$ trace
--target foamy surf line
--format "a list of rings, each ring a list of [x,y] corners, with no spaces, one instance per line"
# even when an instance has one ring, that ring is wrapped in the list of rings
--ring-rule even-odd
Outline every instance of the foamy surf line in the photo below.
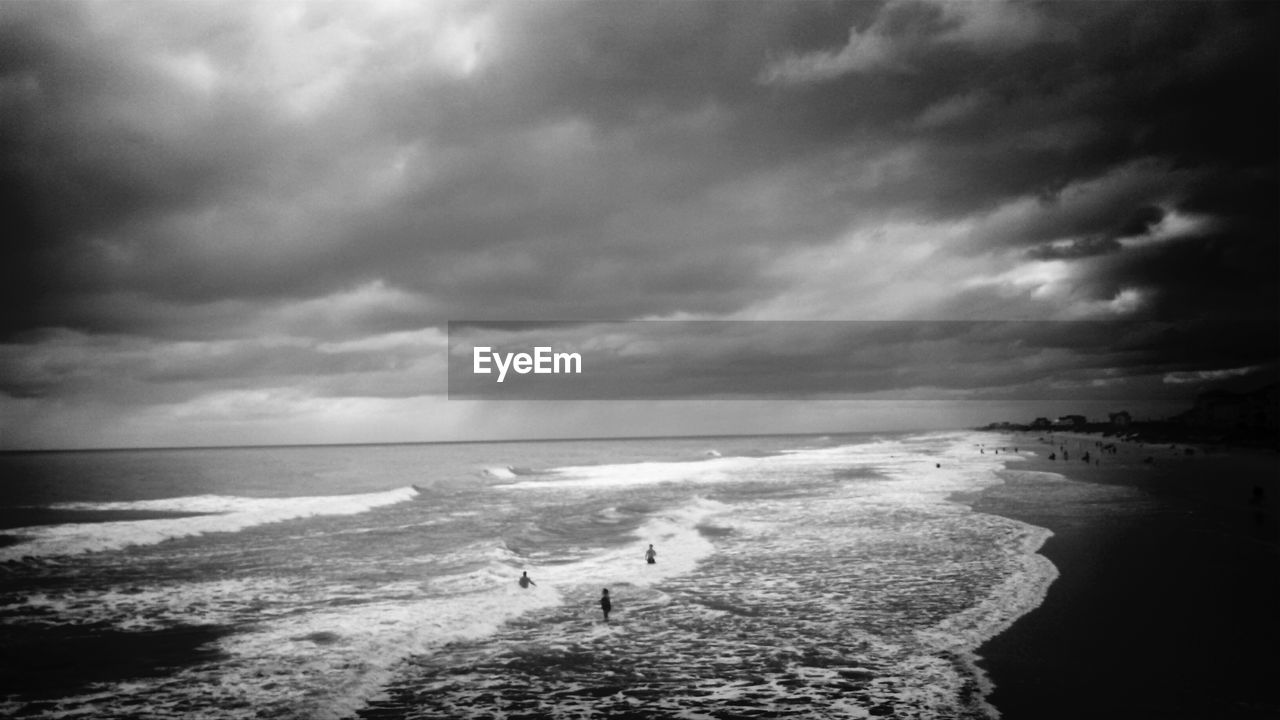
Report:
[[[996,689],[979,664],[978,648],[1010,627],[1017,620],[1042,604],[1051,585],[1059,576],[1058,568],[1038,551],[1054,533],[1045,528],[987,513],[981,513],[987,526],[1000,529],[1001,548],[1012,571],[973,606],[915,634],[916,640],[940,655],[951,654],[960,659],[977,684],[983,713],[997,719],[1000,712],[985,699]],[[1007,452],[996,453],[1005,438],[985,432],[939,432],[851,447],[851,452],[872,464],[888,479],[901,485],[893,491],[879,493],[874,502],[902,505],[943,503],[966,507],[961,513],[973,512],[966,502],[955,502],[956,493],[971,493],[1004,483],[999,473],[1008,470],[1024,457]]]
[[[170,681],[157,684],[141,680],[116,681],[61,700],[58,712],[36,717],[146,717],[215,720],[270,717],[333,720],[351,718],[373,698],[378,698],[407,657],[432,653],[451,643],[471,641],[493,635],[506,623],[528,612],[562,604],[564,598],[552,588],[524,592],[506,575],[500,583],[481,576],[483,587],[449,599],[425,596],[418,581],[375,585],[325,585],[323,596],[307,594],[303,588],[279,579],[165,585],[132,592],[82,593],[73,598],[37,596],[27,602],[32,607],[82,614],[85,623],[107,623],[132,631],[156,630],[189,620],[193,603],[205,609],[200,621],[238,627],[237,631],[215,641],[224,657],[214,666],[203,665],[179,669]],[[200,702],[190,707],[192,688],[199,688]]]
[[[570,563],[543,566],[525,565],[541,584],[568,589],[577,586],[605,584],[626,584],[644,588],[663,580],[692,572],[700,562],[715,552],[713,545],[697,528],[728,508],[722,503],[697,496],[687,504],[656,513],[637,528],[632,541],[588,559]],[[659,562],[651,565],[641,562],[648,544],[655,544],[659,549]]]
[[[996,455],[977,456],[979,444],[993,441],[994,435],[976,432],[938,432],[829,447],[788,449],[766,456],[724,456],[712,450],[701,459],[555,467],[540,471],[508,466],[485,469],[485,476],[508,481],[493,487],[503,491],[522,491],[569,488],[610,488],[684,482],[701,484],[737,481],[748,475],[773,474],[778,472],[816,470],[847,463],[878,467],[884,465],[913,473],[940,460],[948,463],[947,472],[935,475],[955,480],[953,489],[963,489],[977,479],[977,486],[999,482],[987,471],[1003,467],[1003,457]]]
[[[934,627],[915,633],[919,640],[941,652],[954,652],[963,662],[978,684],[984,710],[990,718],[1000,718],[1000,712],[987,701],[996,687],[979,663],[978,648],[1010,627],[1019,619],[1042,604],[1051,585],[1060,576],[1057,567],[1037,551],[1053,533],[1047,529],[1011,520],[1006,521],[1016,528],[1009,550],[1018,569],[976,605],[957,615],[949,617]]]
[[[838,448],[789,450],[763,457],[710,455],[698,460],[660,461],[551,468],[528,479],[520,477],[520,472],[509,475],[514,482],[493,486],[502,491],[526,491],[569,488],[613,488],[685,482],[703,484],[738,481],[748,474],[773,473],[790,470],[799,470],[857,458],[848,454],[859,446],[843,446]]]
[[[328,515],[351,515],[413,499],[418,493],[414,487],[403,487],[388,491],[364,494],[285,498],[258,498],[206,495],[131,502],[67,503],[55,505],[53,509],[87,511],[138,511],[196,513],[185,517],[52,525],[23,528],[16,534],[21,538],[19,542],[0,549],[0,563],[27,557],[45,557],[115,550],[131,546],[156,544],[169,539],[221,532],[236,532],[254,526],[306,517]]]
[[[451,598],[404,598],[275,619],[252,632],[233,636],[220,642],[220,648],[231,657],[219,668],[220,689],[232,702],[253,707],[245,717],[275,716],[335,720],[351,717],[380,695],[408,657],[433,653],[450,643],[472,641],[492,636],[505,624],[529,612],[563,604],[564,598],[551,587],[532,592],[523,591],[511,580],[500,586]]]
[[[1060,576],[1058,568],[1039,551],[1054,533],[1046,528],[984,512],[994,522],[1007,525],[1009,529],[1005,543],[1006,551],[1017,568],[1005,581],[991,591],[985,599],[965,612],[947,619],[933,628],[916,633],[919,639],[938,648],[951,650],[963,659],[978,683],[984,710],[991,718],[1000,718],[1000,712],[986,700],[996,688],[984,669],[980,667],[977,649],[1009,628],[1019,619],[1043,603],[1050,587]],[[989,443],[993,450],[1000,448],[1003,437],[984,433],[956,435],[946,455],[950,458],[971,460],[974,445],[980,448]],[[1029,474],[1033,471],[1016,469],[1016,465],[1027,458],[1017,453],[984,453],[980,464],[990,466],[988,472],[998,480],[984,485],[1002,484],[998,471]],[[1053,473],[1044,473],[1065,480],[1064,476]]]
[[[639,529],[637,541],[585,560],[557,565],[523,565],[538,584],[525,590],[518,587],[512,565],[520,560],[504,548],[493,550],[489,564],[472,572],[430,581],[432,590],[450,589],[450,597],[420,597],[410,588],[408,597],[274,619],[249,632],[222,640],[219,647],[232,658],[220,669],[223,689],[235,693],[234,700],[251,699],[256,708],[297,714],[288,716],[333,720],[350,717],[382,695],[408,657],[432,654],[452,642],[481,640],[495,634],[508,623],[531,612],[564,605],[567,597],[581,596],[585,587],[606,584],[646,587],[667,578],[688,573],[715,549],[696,529],[727,507],[720,503],[697,497],[690,503],[658,512]],[[656,565],[643,565],[641,560],[647,541],[656,542],[664,551]],[[275,680],[269,691],[260,689],[263,672]],[[296,695],[296,687],[309,689],[301,703]]]

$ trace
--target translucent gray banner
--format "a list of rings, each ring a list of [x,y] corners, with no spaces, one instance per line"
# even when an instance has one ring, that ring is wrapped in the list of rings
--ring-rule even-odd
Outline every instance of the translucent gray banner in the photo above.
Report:
[[[1074,397],[1100,397],[1108,393],[1142,396],[1163,392],[1180,383],[1236,375],[1275,376],[1278,352],[1275,334],[1258,337],[1257,328],[1170,322],[943,321],[729,321],[501,322],[458,321],[449,323],[448,393],[451,399],[526,400],[846,399],[851,398],[968,399]]]

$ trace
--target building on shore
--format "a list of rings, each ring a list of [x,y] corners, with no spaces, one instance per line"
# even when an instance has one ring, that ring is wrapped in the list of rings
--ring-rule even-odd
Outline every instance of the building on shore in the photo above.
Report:
[[[1277,409],[1280,405],[1277,384],[1272,384],[1251,392],[1237,393],[1221,389],[1206,391],[1197,397],[1194,407],[1177,417],[1177,421],[1191,428],[1224,432],[1240,432],[1251,433],[1276,432],[1278,427]]]
[[[1122,428],[1130,426],[1132,423],[1132,418],[1129,412],[1123,410],[1118,412],[1108,414],[1110,424],[1116,428]]]

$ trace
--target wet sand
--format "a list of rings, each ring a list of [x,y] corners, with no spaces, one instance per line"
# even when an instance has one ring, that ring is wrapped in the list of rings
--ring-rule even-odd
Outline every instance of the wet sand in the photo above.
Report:
[[[979,649],[983,665],[996,687],[989,700],[1007,720],[1070,718],[1280,718],[1280,554],[1277,529],[1277,496],[1280,492],[1280,454],[1238,450],[1205,453],[1206,449],[1117,443],[1117,454],[1098,452],[1099,436],[1053,436],[1051,446],[1032,434],[1009,438],[1009,445],[1036,452],[1035,459],[1010,462],[1006,485],[993,488],[976,501],[975,508],[1047,527],[1055,533],[1041,550],[1061,571],[1042,605]],[[1024,471],[1059,472],[1082,485]],[[1262,502],[1254,500],[1254,487],[1264,488]],[[1063,462],[1059,447],[1066,446],[1071,459]],[[1080,460],[1086,450],[1097,464]],[[1046,459],[1055,450],[1059,460]]]

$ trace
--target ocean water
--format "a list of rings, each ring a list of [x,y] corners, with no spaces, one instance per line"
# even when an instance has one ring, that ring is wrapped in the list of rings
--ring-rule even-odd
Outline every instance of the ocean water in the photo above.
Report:
[[[314,718],[623,717],[990,718],[998,714],[984,700],[991,687],[975,664],[974,649],[1041,601],[1057,570],[1036,552],[1049,533],[1041,528],[972,510],[962,500],[1001,481],[995,474],[1014,456],[989,449],[998,436],[961,432],[924,434],[41,453],[0,455],[0,716],[40,718]],[[606,587],[614,610],[606,623],[597,602]],[[649,543],[658,551],[656,564],[643,561]],[[523,571],[537,586],[518,586]]]

